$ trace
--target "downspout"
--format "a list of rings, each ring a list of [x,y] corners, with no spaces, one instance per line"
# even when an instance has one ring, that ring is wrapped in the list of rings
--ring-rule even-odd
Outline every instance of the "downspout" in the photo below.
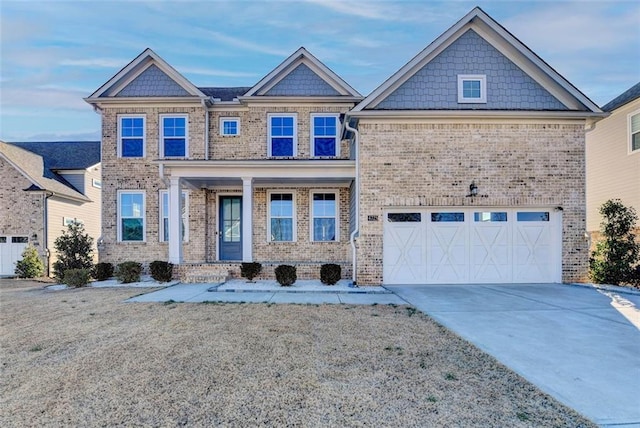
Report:
[[[202,98],[201,102],[205,111],[205,131],[204,140],[205,156],[205,160],[209,160],[209,113],[208,109],[206,105],[206,100]]]
[[[352,281],[354,286],[357,285],[357,252],[355,240],[359,232],[359,201],[360,197],[359,182],[359,134],[357,129],[350,126],[348,116],[345,116],[345,128],[354,133],[355,170],[354,188],[355,194],[355,213],[354,217],[355,221],[354,229],[350,235],[350,242],[352,249]]]
[[[46,267],[45,265],[46,272],[46,276],[49,277],[50,275],[50,258],[51,256],[48,245],[48,199],[55,194],[52,192],[45,191],[43,194],[43,239],[42,241],[44,246],[43,250],[46,258]]]

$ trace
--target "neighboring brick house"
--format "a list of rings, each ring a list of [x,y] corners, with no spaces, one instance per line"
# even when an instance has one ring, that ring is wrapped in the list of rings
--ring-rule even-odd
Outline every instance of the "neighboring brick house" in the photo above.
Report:
[[[260,261],[266,268],[262,276],[271,277],[277,263],[296,264],[300,278],[318,277],[320,264],[330,262],[342,265],[344,277],[353,277],[359,284],[445,282],[552,282],[580,280],[585,277],[587,258],[584,199],[584,125],[603,116],[598,107],[479,8],[475,8],[365,99],[302,47],[251,88],[197,88],[148,48],[85,100],[102,113],[103,223],[100,259],[108,262],[170,260],[184,281],[210,280],[218,276],[237,275],[240,261]]]
[[[43,259],[48,274],[52,273],[49,268],[56,259],[54,240],[60,236],[71,220],[82,221],[88,234],[97,241],[100,234],[101,181],[100,142],[20,142],[10,143],[0,142],[0,276],[10,276],[14,274],[16,261],[20,260],[22,252],[29,242],[37,248]]]
[[[600,225],[602,219],[599,213],[600,206],[609,199],[620,199],[625,206],[632,207],[640,214],[640,82],[603,106],[602,110],[611,114],[606,118],[599,121],[593,129],[586,132],[587,197],[587,230],[591,235],[593,245],[597,241],[600,235]],[[637,224],[636,233],[640,240],[640,224]]]

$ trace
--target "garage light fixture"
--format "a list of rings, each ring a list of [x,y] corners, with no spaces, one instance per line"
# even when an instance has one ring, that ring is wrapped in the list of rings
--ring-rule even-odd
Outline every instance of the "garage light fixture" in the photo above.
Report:
[[[478,192],[478,189],[474,181],[473,180],[469,187],[469,191],[470,193],[466,196],[469,197],[473,197],[477,196]]]

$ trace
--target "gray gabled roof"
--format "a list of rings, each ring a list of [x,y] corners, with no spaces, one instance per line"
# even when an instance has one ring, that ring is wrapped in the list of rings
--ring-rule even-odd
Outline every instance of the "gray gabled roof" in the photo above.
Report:
[[[31,191],[47,191],[51,192],[55,195],[83,202],[90,202],[90,199],[81,193],[62,177],[49,167],[47,167],[43,156],[25,149],[17,145],[7,143],[0,141],[0,157],[4,158],[32,183],[30,187],[22,190]]]
[[[199,87],[198,89],[203,93],[208,96],[214,99],[218,99],[221,101],[232,101],[236,98],[243,95],[253,87]]]
[[[81,142],[10,142],[8,143],[19,147],[42,156],[46,168],[53,170],[66,170],[85,169],[97,164],[101,161],[100,142],[94,141],[83,141]]]
[[[640,98],[640,82],[621,94],[606,104],[601,108],[603,111],[610,112],[630,102]]]

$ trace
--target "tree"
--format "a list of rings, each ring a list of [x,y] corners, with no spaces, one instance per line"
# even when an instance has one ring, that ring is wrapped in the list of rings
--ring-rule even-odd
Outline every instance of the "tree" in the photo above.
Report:
[[[636,242],[633,232],[638,217],[633,207],[625,207],[618,198],[606,202],[601,206],[599,212],[603,218],[601,225],[601,232],[604,239],[596,244],[596,248],[593,252],[589,261],[591,278],[595,283],[608,284],[633,283],[638,281],[637,274],[638,270],[636,266],[640,261],[640,243]]]
[[[35,247],[28,245],[22,253],[22,259],[16,263],[15,274],[21,278],[32,278],[41,277],[44,273],[44,264]]]
[[[57,280],[62,281],[66,270],[71,269],[91,269],[93,265],[92,250],[93,239],[85,232],[83,224],[75,221],[69,224],[66,231],[54,241],[54,247],[57,253],[58,257],[57,261],[53,264],[53,272]]]

